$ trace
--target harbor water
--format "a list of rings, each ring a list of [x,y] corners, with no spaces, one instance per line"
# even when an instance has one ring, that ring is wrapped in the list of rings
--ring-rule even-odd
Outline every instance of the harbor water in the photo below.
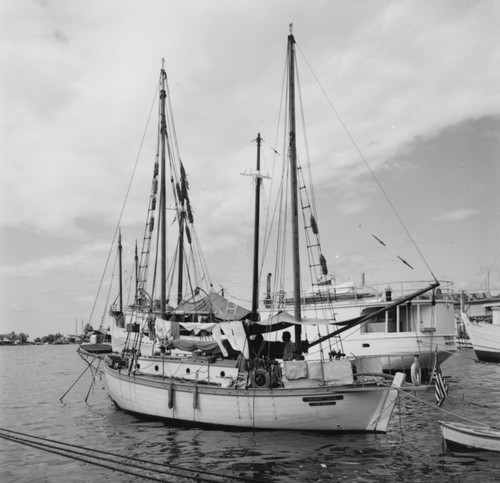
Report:
[[[459,451],[444,447],[438,420],[477,421],[500,427],[500,365],[476,363],[473,350],[461,349],[441,366],[449,386],[449,396],[441,409],[435,406],[433,391],[402,394],[394,411],[387,434],[333,434],[296,431],[222,431],[172,425],[165,421],[146,420],[119,410],[108,397],[104,379],[93,378],[85,363],[77,354],[75,345],[48,345],[44,346],[0,346],[0,428],[114,454],[192,470],[210,471],[231,479],[243,478],[271,482],[333,482],[337,481],[390,482],[448,481],[452,482],[500,481],[500,454],[482,451]],[[0,482],[131,482],[147,480],[136,476],[0,438]],[[164,481],[191,481],[173,478]]]

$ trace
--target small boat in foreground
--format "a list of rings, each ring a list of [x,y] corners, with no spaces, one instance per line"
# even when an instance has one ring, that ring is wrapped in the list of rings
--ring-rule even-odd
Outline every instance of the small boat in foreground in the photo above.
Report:
[[[79,346],[77,352],[85,354],[95,355],[106,354],[112,353],[112,348],[111,344],[99,343],[95,344],[83,344]]]
[[[455,422],[449,422],[439,421],[441,427],[443,438],[447,444],[455,445],[472,449],[493,451],[500,452],[500,430],[488,426],[472,425]]]

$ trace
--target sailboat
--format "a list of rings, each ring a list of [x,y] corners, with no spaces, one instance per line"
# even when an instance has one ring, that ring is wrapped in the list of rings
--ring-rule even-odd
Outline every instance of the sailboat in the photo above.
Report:
[[[330,357],[307,361],[303,354],[305,347],[301,332],[306,322],[301,313],[300,261],[295,123],[295,40],[291,30],[287,42],[289,109],[289,165],[292,206],[293,272],[293,313],[288,320],[280,320],[286,313],[267,311],[265,324],[259,307],[257,281],[258,248],[254,255],[254,282],[251,310],[244,309],[213,290],[205,291],[196,286],[192,294],[180,293],[175,308],[167,304],[165,256],[161,256],[161,290],[159,302],[152,293],[146,293],[145,277],[139,275],[135,301],[128,309],[129,322],[125,320],[125,310],[120,305],[113,315],[127,331],[126,343],[120,353],[105,356],[105,375],[110,397],[121,409],[138,414],[192,424],[254,429],[386,432],[404,375],[400,372],[390,379],[374,375],[370,370],[363,371],[363,360],[355,366],[350,360]],[[168,90],[165,71],[162,67],[160,87],[160,208],[165,212],[165,158],[169,141],[165,121],[165,102]],[[273,345],[273,353],[264,351],[266,344],[263,336],[285,327],[294,327],[293,360],[284,360],[284,342]],[[179,220],[190,215],[186,204],[177,212]],[[165,214],[160,217],[160,234],[166,230]],[[182,201],[185,184],[177,187],[178,199]],[[147,339],[161,342],[157,345],[151,342],[145,350]],[[256,203],[256,228],[258,224],[258,203]],[[203,334],[208,332],[212,335],[205,340]],[[254,237],[258,246],[258,229]],[[181,234],[184,223],[179,223]],[[256,182],[257,200],[259,182]],[[315,319],[312,324],[323,323]],[[147,247],[142,253],[150,253]]]

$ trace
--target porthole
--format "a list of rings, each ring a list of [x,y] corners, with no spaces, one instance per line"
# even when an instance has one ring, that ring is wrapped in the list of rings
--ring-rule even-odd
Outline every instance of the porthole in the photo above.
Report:
[[[190,372],[190,368],[187,368],[186,371],[187,374],[191,373]]]
[[[155,365],[155,371],[158,372],[159,370],[159,366],[157,365]]]
[[[136,365],[136,369],[140,369],[140,365],[138,362]]]
[[[221,377],[225,377],[225,372],[223,371],[221,371],[220,374]]]

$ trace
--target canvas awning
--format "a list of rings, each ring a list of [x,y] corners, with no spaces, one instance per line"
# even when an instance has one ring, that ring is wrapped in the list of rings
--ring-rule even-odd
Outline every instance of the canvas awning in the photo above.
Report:
[[[257,324],[271,326],[275,324],[282,323],[290,324],[311,325],[326,325],[332,323],[329,319],[319,319],[307,317],[302,316],[301,321],[296,321],[293,315],[285,311],[280,311],[265,320],[258,321]]]
[[[214,292],[212,292],[205,297],[197,301],[184,301],[180,303],[178,307],[171,312],[171,315],[207,315],[205,316],[213,315],[216,319],[224,321],[229,321],[244,320],[250,314],[250,310],[245,309],[237,305]]]

